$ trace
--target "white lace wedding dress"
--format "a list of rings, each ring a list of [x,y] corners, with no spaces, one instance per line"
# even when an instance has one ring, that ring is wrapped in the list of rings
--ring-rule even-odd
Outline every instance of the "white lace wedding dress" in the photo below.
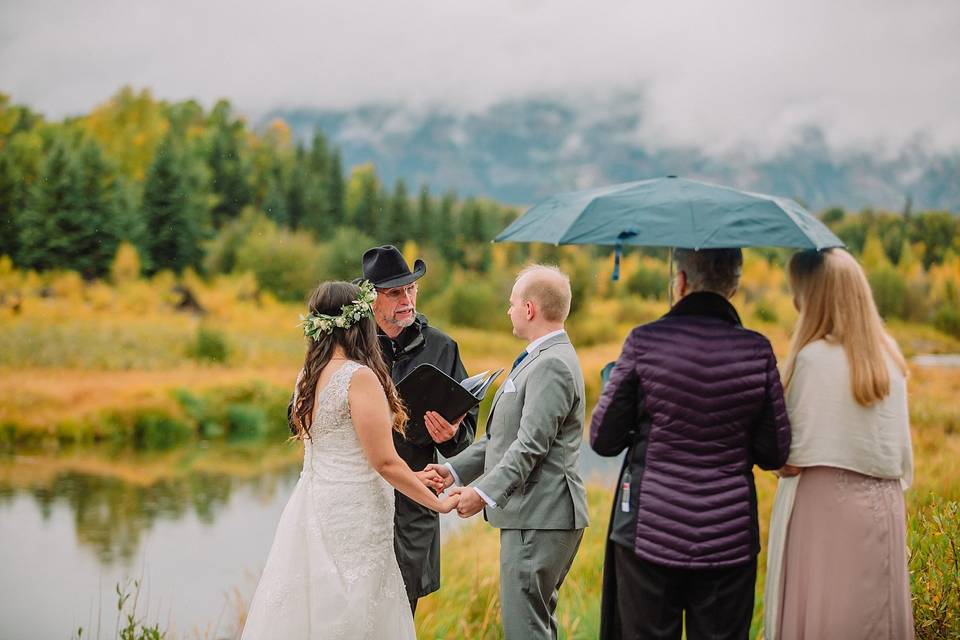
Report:
[[[331,377],[316,399],[310,438],[304,440],[304,466],[299,480],[281,516],[275,538],[248,613],[242,640],[342,639],[347,640],[416,639],[413,619],[393,547],[394,489],[369,465],[353,426],[348,403],[349,380],[362,365],[348,360]]]

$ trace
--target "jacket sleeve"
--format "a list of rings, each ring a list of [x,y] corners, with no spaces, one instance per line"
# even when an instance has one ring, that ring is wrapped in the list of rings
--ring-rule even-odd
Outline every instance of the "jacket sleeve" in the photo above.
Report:
[[[467,413],[453,438],[445,442],[437,444],[436,447],[440,454],[447,458],[451,457],[467,449],[474,440],[479,409],[479,404]],[[463,380],[468,376],[460,357],[458,345],[453,341],[453,349],[452,366],[447,373],[458,382]]]
[[[604,386],[599,400],[592,414],[590,428],[590,442],[593,450],[603,456],[615,456],[631,444],[634,432],[639,419],[639,378],[636,371],[636,360],[633,352],[631,335],[625,342],[620,356],[616,362],[608,380]]]
[[[453,467],[463,486],[468,485],[483,474],[487,446],[490,439],[486,436],[479,439],[455,456],[446,461]]]
[[[574,375],[560,358],[544,358],[543,363],[530,373],[526,381],[517,438],[511,443],[498,463],[484,475],[477,485],[499,508],[503,509],[517,488],[524,485],[532,471],[548,452],[557,435],[560,427],[572,410],[576,401]]]
[[[754,461],[761,469],[774,470],[783,466],[789,457],[791,440],[791,430],[785,404],[783,391],[775,357],[769,345],[767,345],[766,387],[764,405],[759,419],[751,435],[750,450]]]

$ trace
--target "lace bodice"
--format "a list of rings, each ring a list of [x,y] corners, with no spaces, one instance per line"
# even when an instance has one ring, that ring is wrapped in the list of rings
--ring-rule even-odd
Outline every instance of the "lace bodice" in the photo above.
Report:
[[[353,361],[347,361],[334,373],[316,396],[309,438],[304,439],[304,474],[311,474],[320,479],[336,481],[348,478],[357,481],[370,481],[380,477],[371,467],[361,445],[351,418],[348,393],[352,377],[363,365]]]

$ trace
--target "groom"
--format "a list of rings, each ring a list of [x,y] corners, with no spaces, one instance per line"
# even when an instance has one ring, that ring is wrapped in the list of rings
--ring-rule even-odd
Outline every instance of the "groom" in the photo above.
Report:
[[[529,342],[494,399],[485,436],[443,465],[429,465],[445,478],[446,484],[475,483],[471,486],[451,490],[460,494],[459,515],[467,518],[483,509],[490,524],[500,529],[501,601],[504,635],[507,640],[557,638],[556,609],[559,589],[573,561],[588,523],[586,495],[578,467],[584,420],[584,383],[577,356],[563,328],[570,308],[571,294],[569,278],[554,267],[535,265],[521,271],[511,292],[509,312],[514,335]]]

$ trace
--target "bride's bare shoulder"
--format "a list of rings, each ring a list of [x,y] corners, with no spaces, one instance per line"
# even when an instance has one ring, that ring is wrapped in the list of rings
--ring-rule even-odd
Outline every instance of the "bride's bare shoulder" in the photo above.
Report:
[[[359,393],[384,393],[379,380],[373,370],[365,366],[360,365],[352,374],[350,386],[351,394],[355,391]]]

